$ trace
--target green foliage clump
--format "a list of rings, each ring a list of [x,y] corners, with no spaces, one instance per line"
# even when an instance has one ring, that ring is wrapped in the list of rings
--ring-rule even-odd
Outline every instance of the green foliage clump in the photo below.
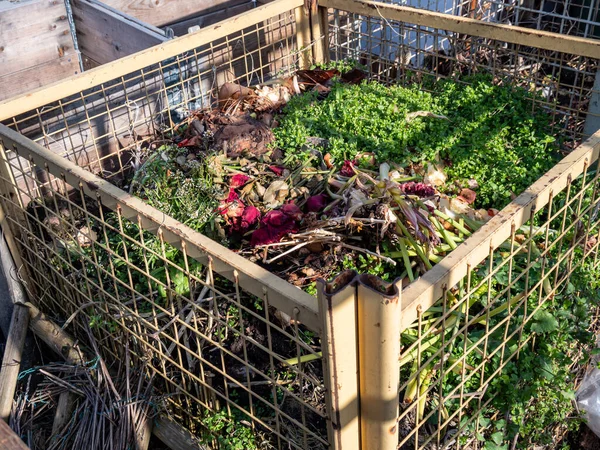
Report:
[[[207,412],[201,422],[207,431],[203,436],[202,443],[211,446],[214,444],[221,450],[254,450],[258,448],[253,430],[228,416],[225,411],[220,411],[215,413]]]
[[[196,230],[202,232],[211,224],[215,216],[218,204],[216,187],[214,185],[211,171],[206,165],[200,162],[186,163],[185,169],[181,166],[175,163],[178,157],[185,157],[186,152],[174,146],[163,146],[145,163],[138,176],[133,182],[134,193],[142,198],[150,205]]]
[[[305,146],[306,138],[314,136],[329,139],[328,151],[336,160],[353,159],[361,152],[373,152],[379,161],[393,161],[399,163],[412,163],[431,162],[439,158],[446,163],[446,172],[452,182],[464,187],[471,178],[479,183],[477,206],[501,208],[510,201],[512,195],[520,193],[555,163],[553,138],[548,132],[548,118],[543,114],[532,115],[532,94],[520,88],[494,85],[485,75],[462,80],[467,84],[449,80],[409,86],[385,86],[379,83],[365,83],[357,85],[334,84],[329,95],[320,100],[316,91],[292,98],[284,109],[279,126],[275,129],[276,145],[284,151],[289,161],[302,161],[308,155],[299,150]],[[446,116],[448,120],[425,117],[407,118],[407,113],[423,111]]]

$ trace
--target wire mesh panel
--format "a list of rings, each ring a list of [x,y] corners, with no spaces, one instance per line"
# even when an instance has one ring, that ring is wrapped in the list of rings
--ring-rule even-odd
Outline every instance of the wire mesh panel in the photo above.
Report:
[[[480,448],[502,448],[508,435],[513,448],[530,448],[531,441],[551,443],[570,426],[569,408],[565,408],[560,431],[552,421],[544,422],[547,404],[537,399],[552,390],[560,398],[573,395],[573,384],[588,355],[584,349],[596,343],[593,338],[598,314],[598,280],[593,276],[598,267],[598,217],[597,139],[577,150],[579,166],[558,168],[517,199],[472,238],[470,245],[444,259],[427,275],[403,291],[398,430],[400,449]],[[425,90],[432,79],[449,78],[468,85],[471,75],[488,74],[497,83],[519,86],[539,93],[531,101],[532,113],[550,116],[553,133],[558,136],[565,155],[582,142],[589,101],[592,96],[597,60],[540,48],[407,23],[398,11],[371,4],[368,14],[359,14],[351,7],[337,4],[330,11],[330,47],[333,60],[353,59],[365,66],[372,79],[391,84],[420,84]],[[547,431],[534,436],[527,423],[543,424]]]
[[[442,298],[430,308],[416,306],[417,320],[402,331],[401,380],[401,412],[399,416],[400,448],[476,448],[477,440],[487,440],[494,431],[501,430],[500,441],[510,422],[523,426],[523,421],[542,420],[545,413],[536,400],[542,389],[559,389],[558,395],[570,395],[568,385],[553,385],[559,373],[567,374],[567,379],[577,379],[577,363],[586,359],[585,347],[594,344],[598,307],[598,279],[593,275],[598,266],[599,211],[597,157],[597,145],[585,154],[581,168],[563,174],[565,181],[538,193],[537,204],[517,219],[504,223],[509,239],[480,250],[482,256],[461,265],[466,275],[457,285],[442,285]],[[548,423],[547,435],[537,437],[552,441],[555,437],[552,423]],[[577,337],[565,338],[572,329],[578,330]],[[553,358],[558,354],[565,354],[558,365]],[[531,392],[524,405],[521,392]],[[566,409],[562,425],[566,427],[569,419]],[[489,418],[503,422],[502,429]],[[589,288],[575,291],[574,284]],[[548,333],[558,331],[558,337],[549,337]],[[405,298],[408,304],[412,300],[410,294]]]
[[[241,288],[237,270],[227,279],[215,272],[212,257],[206,256],[204,264],[188,256],[189,243],[183,238],[177,248],[170,244],[160,228],[154,234],[147,231],[147,217],[125,213],[121,205],[109,207],[101,195],[93,196],[89,181],[72,182],[58,172],[51,173],[49,166],[15,157],[13,151],[24,157],[30,152],[16,143],[1,142],[7,147],[9,158],[1,180],[5,189],[0,201],[13,234],[22,251],[28,291],[43,310],[54,313],[64,326],[71,324],[82,337],[88,325],[93,329],[105,360],[118,361],[124,347],[143,364],[168,410],[193,431],[203,435],[220,430],[213,422],[231,420],[241,423],[240,438],[262,440],[278,448],[323,448],[327,445],[322,368],[318,349],[305,343],[312,332],[299,324],[299,317],[291,317],[274,308],[266,289],[263,296],[250,295]],[[13,183],[16,178],[25,180],[22,189]],[[241,430],[246,428],[253,431],[246,436]],[[314,362],[302,363],[310,355]]]
[[[249,21],[249,25],[234,33],[218,32],[221,38],[203,39],[210,42],[196,47],[193,41],[172,57],[152,63],[140,69],[128,71],[126,66],[121,76],[108,76],[108,81],[97,84],[51,103],[40,104],[33,110],[16,116],[5,122],[8,126],[57,153],[94,172],[99,172],[117,184],[125,171],[138,162],[148,146],[149,140],[155,141],[157,136],[167,136],[191,111],[217,106],[219,87],[228,82],[239,82],[245,85],[257,85],[296,68],[298,61],[294,12],[292,10],[274,17],[260,17],[258,22]]]
[[[350,5],[345,12],[335,8],[330,9],[330,33],[329,38],[331,57],[336,60],[353,59],[366,67],[372,78],[387,83],[397,83],[405,85],[420,83],[426,90],[428,77],[453,79],[467,84],[466,76],[479,73],[490,74],[497,83],[521,86],[538,94],[532,102],[532,111],[551,116],[553,132],[560,137],[564,150],[571,150],[579,144],[584,134],[585,121],[591,116],[597,118],[598,112],[588,112],[589,102],[595,92],[594,79],[597,67],[597,60],[553,50],[547,50],[524,44],[513,44],[500,40],[462,34],[442,29],[412,24],[395,18],[403,16],[401,12],[375,7],[373,12],[367,15],[353,13]]]

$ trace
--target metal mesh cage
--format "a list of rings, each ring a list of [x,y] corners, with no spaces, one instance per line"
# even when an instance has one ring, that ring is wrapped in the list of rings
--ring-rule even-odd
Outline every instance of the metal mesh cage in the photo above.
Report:
[[[598,93],[594,86],[600,47],[597,41],[495,24],[481,14],[507,8],[498,4],[452,4],[446,14],[359,0],[326,0],[312,13],[299,1],[278,0],[217,25],[110,64],[56,86],[4,103],[0,141],[3,152],[0,203],[15,244],[12,250],[20,255],[30,294],[44,311],[76,330],[91,322],[106,357],[118,358],[124,347],[145,366],[169,411],[194,432],[204,433],[206,413],[223,413],[277,448],[339,448],[342,442],[359,442],[358,425],[370,420],[359,412],[378,405],[366,395],[361,359],[366,350],[355,345],[362,337],[352,333],[352,346],[336,321],[330,287],[319,290],[319,301],[125,192],[125,176],[149,150],[147,144],[158,136],[166,138],[191,110],[217,106],[219,87],[226,82],[259,85],[315,61],[353,59],[364,67],[370,79],[389,84],[423,83],[427,79],[451,78],[466,84],[468,74],[489,73],[496,83],[523,87],[538,94],[530,99],[532,114],[547,114],[566,158],[426,274],[408,286],[399,285],[402,314],[394,318],[402,347],[398,360],[384,366],[393,379],[385,389],[392,393],[393,448],[476,448],[481,413],[498,418],[498,406],[486,392],[491,383],[501,383],[525,346],[536,346],[535,337],[522,333],[540,320],[539,311],[569,286],[569,279],[598,264],[598,139],[585,125],[599,115],[589,109]],[[361,305],[361,288],[350,289],[347,299]],[[365,424],[361,431],[364,449],[372,427]],[[480,334],[475,341],[467,332],[476,328]],[[308,344],[321,337],[324,357],[318,345]],[[593,320],[580,325],[592,328]]]

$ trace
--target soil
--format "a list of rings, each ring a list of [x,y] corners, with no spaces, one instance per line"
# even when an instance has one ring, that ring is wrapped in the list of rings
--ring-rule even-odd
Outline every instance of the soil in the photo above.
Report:
[[[582,450],[600,450],[600,438],[592,431],[585,425],[582,425],[581,430],[580,428],[578,439],[578,443],[579,447],[576,447],[577,444],[571,445],[571,449],[575,449],[578,448]]]

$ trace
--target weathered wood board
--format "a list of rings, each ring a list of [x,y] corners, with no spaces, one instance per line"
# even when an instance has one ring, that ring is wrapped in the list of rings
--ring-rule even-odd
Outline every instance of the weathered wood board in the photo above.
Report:
[[[103,0],[106,4],[129,15],[155,26],[163,26],[202,14],[206,14],[248,2],[248,0]]]
[[[61,79],[79,72],[79,56],[75,50],[64,2],[56,0],[31,0],[19,2],[0,2],[0,100],[10,97]]]
[[[76,29],[79,48],[83,55],[98,64],[104,64],[164,42],[167,38],[162,30],[142,24],[133,18],[121,12],[112,10],[97,2],[82,0],[73,0],[73,15]]]
[[[247,1],[246,3],[238,4],[216,11],[203,14],[199,16],[174,23],[168,26],[172,29],[175,36],[180,36],[188,33],[189,28],[196,26],[203,28],[244,12],[254,7],[253,2]]]

